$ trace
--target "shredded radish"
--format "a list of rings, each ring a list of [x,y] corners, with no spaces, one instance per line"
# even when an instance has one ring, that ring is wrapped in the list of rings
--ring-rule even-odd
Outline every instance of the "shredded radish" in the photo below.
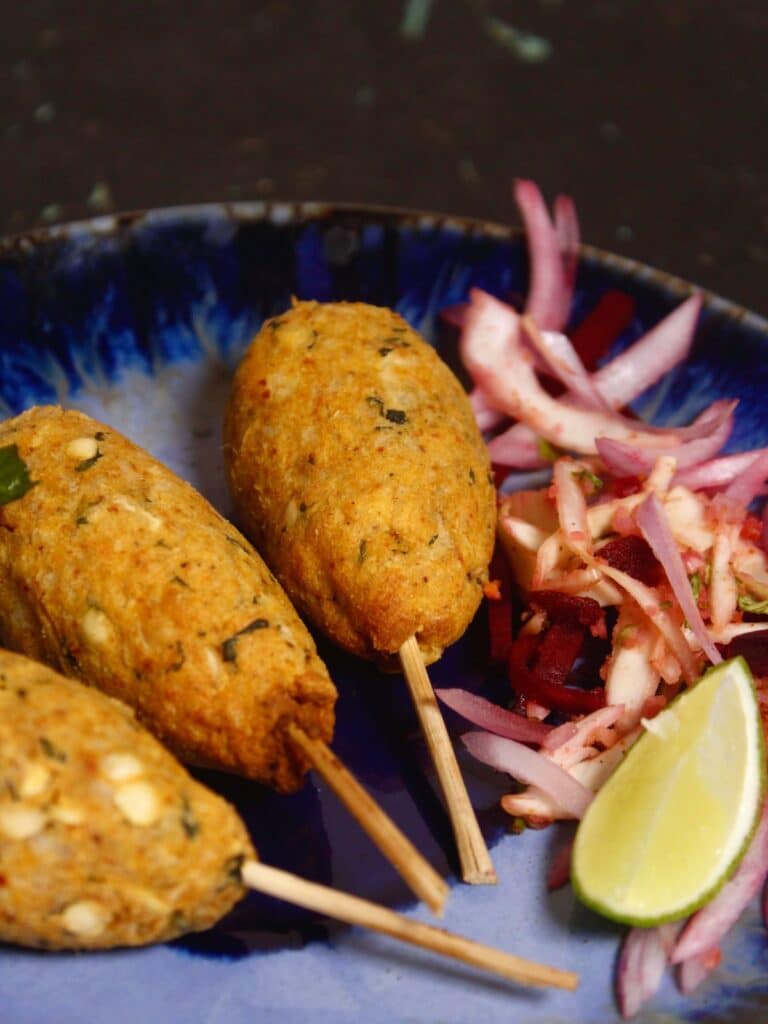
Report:
[[[615,725],[622,717],[623,709],[621,705],[605,706],[586,715],[577,722],[568,722],[551,731],[543,740],[541,751],[562,767],[567,768],[582,759],[579,755],[580,750],[589,746],[596,740],[605,738],[604,731]],[[571,731],[570,726],[575,726]]]
[[[568,284],[559,238],[548,212],[540,191],[532,181],[518,179],[514,185],[514,194],[524,225],[529,252],[530,280],[525,310],[532,315],[542,329],[561,330],[567,321],[573,292]]]
[[[592,792],[547,758],[518,742],[483,732],[471,732],[464,735],[462,739],[470,753],[482,762],[507,773],[519,781],[538,787],[551,797],[562,810],[576,818],[581,817],[592,799]]]
[[[556,463],[554,469],[554,483],[556,494],[556,504],[561,532],[565,542],[576,554],[587,556],[592,553],[592,541],[587,516],[587,507],[583,492],[579,483],[579,473],[585,471],[578,463],[568,458],[560,458]]]
[[[540,744],[554,728],[544,723],[534,721],[500,707],[468,691],[454,688],[452,689],[436,689],[435,692],[442,702],[473,724],[494,734],[524,743]]]
[[[643,534],[665,571],[676,598],[689,624],[707,657],[714,664],[721,662],[722,657],[710,637],[692,593],[691,588],[679,550],[670,531],[663,506],[655,494],[650,494],[635,512],[635,519]],[[680,659],[685,670],[687,664]]]

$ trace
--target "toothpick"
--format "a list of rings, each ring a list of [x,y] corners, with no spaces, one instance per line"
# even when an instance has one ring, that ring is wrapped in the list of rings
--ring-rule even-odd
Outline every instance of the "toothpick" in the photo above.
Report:
[[[294,723],[288,727],[289,737],[306,757],[312,766],[317,771],[411,888],[437,915],[441,917],[449,889],[448,884],[438,873],[323,741],[310,737]]]
[[[468,795],[445,724],[416,639],[413,635],[400,648],[399,657],[445,799],[458,849],[463,880],[471,884],[496,884],[497,876]]]
[[[527,960],[447,931],[415,921],[375,903],[338,891],[255,861],[247,861],[241,868],[242,882],[248,887],[355,926],[363,927],[457,960],[524,985],[574,990],[580,981],[577,974]]]

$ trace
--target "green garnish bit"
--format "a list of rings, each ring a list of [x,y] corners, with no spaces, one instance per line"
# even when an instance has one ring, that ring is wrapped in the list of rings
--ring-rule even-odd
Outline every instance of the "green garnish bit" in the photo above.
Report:
[[[103,453],[98,448],[96,454],[91,457],[84,460],[77,464],[74,468],[76,472],[85,472],[91,468],[103,457]]]
[[[19,454],[17,444],[0,447],[0,506],[23,497],[35,483],[30,478],[28,468],[26,464]]]
[[[738,606],[740,610],[751,613],[758,614],[768,614],[768,599],[761,600],[753,597],[748,594],[744,594],[738,597]]]
[[[544,460],[553,464],[560,457],[561,453],[557,448],[544,438],[538,436],[537,441],[537,448],[539,456]]]
[[[269,627],[269,623],[267,619],[263,618],[257,618],[244,627],[235,634],[223,642],[222,647],[222,659],[226,662],[235,662],[237,658],[237,646],[239,639],[243,636],[255,631]]]
[[[68,760],[66,753],[59,748],[46,737],[42,735],[39,739],[40,746],[44,754],[51,759],[64,763]]]
[[[689,579],[690,584],[693,596],[695,601],[698,601],[701,592],[702,582],[701,574],[697,570]]]
[[[602,479],[588,469],[584,468],[572,473],[573,477],[580,482],[585,481],[591,484],[595,492],[599,492],[603,488],[604,484]]]

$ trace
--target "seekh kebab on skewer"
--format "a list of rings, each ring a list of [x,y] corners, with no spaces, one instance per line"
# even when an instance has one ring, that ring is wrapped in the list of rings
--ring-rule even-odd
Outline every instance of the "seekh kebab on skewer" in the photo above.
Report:
[[[38,406],[0,425],[0,450],[14,453],[30,482],[24,494],[0,507],[0,643],[84,680],[133,706],[139,719],[182,760],[248,776],[286,793],[299,788],[309,764],[326,774],[337,793],[419,895],[439,912],[448,886],[327,750],[333,732],[336,691],[311,637],[279,585],[248,541],[191,487],[119,433],[78,412]]]
[[[259,863],[244,824],[228,803],[191,778],[171,754],[140,726],[129,707],[23,656],[0,649],[0,876],[0,941],[42,949],[95,950],[160,942],[214,925],[251,887],[352,924],[368,927],[525,984],[576,987],[577,975],[531,962],[411,920],[375,904],[315,884]]]
[[[463,634],[481,602],[494,540],[496,502],[487,453],[462,386],[432,348],[395,312],[365,304],[298,302],[291,309],[265,323],[236,371],[224,427],[225,463],[236,508],[245,529],[303,615],[341,647],[389,668],[402,661],[430,745],[441,744],[449,751],[435,760],[443,787],[460,790],[447,798],[451,813],[461,799],[463,821],[473,833],[469,842],[461,821],[453,827],[475,851],[459,843],[465,880],[494,881],[493,869],[473,815],[423,667]]]

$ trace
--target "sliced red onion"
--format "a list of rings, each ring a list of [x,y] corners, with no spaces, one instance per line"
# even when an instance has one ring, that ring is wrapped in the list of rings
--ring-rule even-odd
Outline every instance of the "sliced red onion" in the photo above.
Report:
[[[505,419],[504,413],[496,409],[488,402],[488,398],[482,390],[475,387],[469,395],[470,400],[478,427],[482,431],[490,430]]]
[[[572,294],[577,274],[580,242],[580,229],[576,207],[571,197],[564,195],[559,195],[555,198],[554,207],[554,224],[560,250],[566,285]]]
[[[521,328],[536,352],[543,361],[547,370],[565,386],[570,396],[586,408],[610,411],[610,407],[595,384],[592,377],[586,370],[578,354],[567,336],[557,331],[541,331],[533,319],[528,315],[521,317]]]
[[[718,420],[713,424],[711,433],[703,437],[696,438],[678,446],[664,449],[664,455],[675,458],[678,470],[701,462],[711,458],[724,446],[733,428],[733,413],[736,403],[713,403],[718,406]],[[646,476],[652,470],[658,455],[658,451],[635,445],[631,445],[607,438],[595,438],[597,450],[609,470],[617,476]],[[708,426],[714,422],[709,416],[706,422]]]
[[[482,384],[475,377],[476,369],[486,376],[493,371],[495,366],[502,367],[517,357],[520,352],[519,339],[519,317],[513,308],[480,289],[472,289],[459,342],[459,350],[466,368],[473,375],[475,385],[483,391]],[[496,408],[503,408],[494,399],[492,393],[485,390],[485,402]]]
[[[686,300],[632,345],[594,373],[593,379],[606,401],[615,409],[625,406],[688,356],[703,300],[701,293],[696,293]]]
[[[575,836],[569,828],[569,835],[561,843],[551,861],[548,869],[546,883],[548,891],[554,891],[566,885],[570,879],[572,853]]]
[[[768,447],[757,450],[722,456],[682,469],[678,469],[673,480],[673,485],[682,485],[693,491],[704,489],[713,489],[726,487],[741,473],[754,462],[757,457],[768,452]]]
[[[677,983],[683,995],[690,995],[719,964],[721,957],[720,950],[716,948],[695,956],[691,957],[679,964],[677,974]]]
[[[676,598],[690,627],[711,663],[716,665],[723,660],[721,655],[708,633],[693,595],[680,551],[670,529],[663,506],[656,494],[651,492],[635,512],[635,520],[654,554],[663,567]]]
[[[516,713],[507,710],[471,692],[457,688],[434,690],[441,701],[471,723],[497,735],[525,743],[540,744],[552,730],[552,726],[526,718]]]
[[[543,467],[547,464],[541,453],[539,439],[529,427],[522,423],[517,422],[492,439],[487,446],[490,459],[494,465],[523,469],[534,469]]]
[[[733,479],[724,492],[724,498],[728,501],[745,508],[761,491],[768,477],[768,452],[763,451]]]
[[[760,821],[747,851],[733,876],[728,880],[714,899],[691,917],[676,944],[671,958],[673,963],[680,963],[717,947],[750,901],[756,896],[768,875],[768,799],[764,803]]]
[[[622,943],[617,964],[616,981],[617,998],[620,1012],[625,1019],[632,1018],[658,989],[668,962],[671,935],[668,924],[656,927],[644,928],[636,927],[629,930]]]
[[[529,287],[525,309],[536,321],[542,329],[562,330],[567,321],[570,309],[571,292],[568,286],[558,237],[540,191],[533,181],[517,179],[514,184],[514,196],[523,221],[529,254]]]
[[[484,763],[509,774],[518,781],[538,787],[554,800],[561,809],[576,818],[581,818],[592,799],[594,794],[565,771],[547,758],[516,741],[492,735],[486,732],[471,732],[461,737],[471,754]]]
[[[512,309],[486,293],[475,289],[460,344],[465,364],[475,383],[485,390],[491,404],[527,424],[534,432],[560,447],[583,453],[596,453],[595,437],[604,436],[630,443],[639,443],[660,449],[672,447],[712,431],[705,423],[666,429],[653,427],[615,413],[579,408],[548,395],[538,382],[528,354],[520,343],[519,319]]]

